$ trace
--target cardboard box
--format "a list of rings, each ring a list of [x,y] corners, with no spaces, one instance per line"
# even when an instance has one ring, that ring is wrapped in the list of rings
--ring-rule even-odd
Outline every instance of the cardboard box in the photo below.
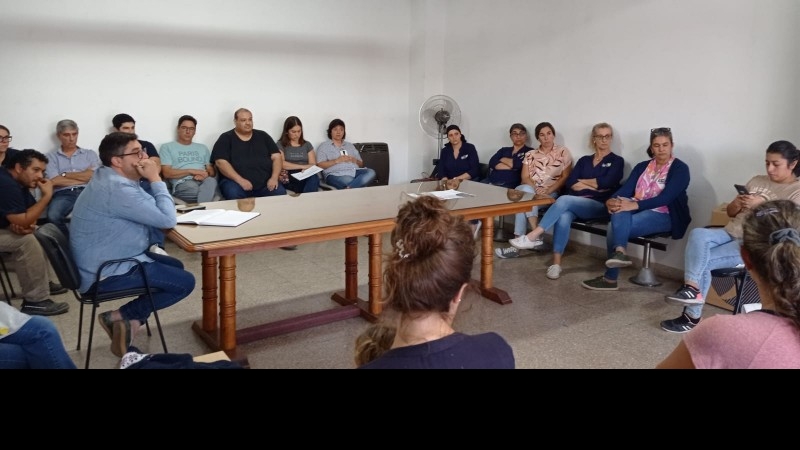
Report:
[[[715,208],[712,212],[710,221],[709,226],[724,226],[728,223],[730,219],[727,214],[727,210],[726,210],[728,203],[723,203]]]

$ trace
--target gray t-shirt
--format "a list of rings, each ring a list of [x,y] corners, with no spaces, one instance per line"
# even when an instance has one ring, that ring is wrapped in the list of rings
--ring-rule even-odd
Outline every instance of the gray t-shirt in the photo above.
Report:
[[[296,164],[305,165],[309,164],[308,154],[314,150],[310,142],[306,141],[305,143],[298,147],[289,146],[285,148],[278,140],[277,144],[278,148],[283,152],[285,161]]]
[[[318,162],[322,162],[337,159],[341,154],[342,149],[350,156],[352,156],[359,160],[362,160],[360,154],[353,144],[343,140],[342,147],[337,147],[332,140],[327,140],[321,144],[317,149],[317,158]],[[339,176],[348,176],[355,177],[356,171],[359,167],[357,164],[348,162],[346,163],[339,163],[334,165],[323,171],[323,175],[326,177],[330,175]]]

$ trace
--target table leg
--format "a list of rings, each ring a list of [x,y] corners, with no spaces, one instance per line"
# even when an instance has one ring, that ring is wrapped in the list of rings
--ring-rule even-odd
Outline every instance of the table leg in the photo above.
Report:
[[[202,252],[202,330],[207,333],[212,333],[216,332],[218,326],[217,307],[218,296],[217,283],[218,272],[217,271],[217,258],[208,256],[208,252]]]
[[[481,239],[481,270],[480,291],[483,296],[495,302],[503,305],[512,303],[510,297],[506,291],[493,287],[493,264],[494,250],[493,246],[494,228],[494,221],[492,217],[482,218]]]
[[[356,304],[358,300],[358,237],[349,237],[345,239],[345,289],[344,293],[340,292],[335,293],[331,298],[342,306]]]
[[[373,234],[369,236],[369,303],[367,319],[375,321],[382,311],[382,234]]]
[[[220,262],[219,273],[220,271],[220,309],[219,314],[220,322],[219,345],[221,350],[228,351],[234,351],[236,346],[236,255],[226,255],[219,258]]]

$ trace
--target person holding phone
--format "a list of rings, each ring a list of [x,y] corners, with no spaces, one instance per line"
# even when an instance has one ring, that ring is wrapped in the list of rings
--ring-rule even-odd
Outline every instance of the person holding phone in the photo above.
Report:
[[[326,183],[338,189],[362,188],[369,185],[376,178],[376,172],[372,169],[364,167],[364,163],[356,147],[351,143],[345,140],[346,132],[343,120],[336,118],[331,121],[327,130],[328,141],[321,143],[317,150],[317,166],[323,169],[323,176]]]
[[[674,333],[685,333],[694,328],[700,320],[705,299],[711,284],[711,270],[719,268],[732,267],[743,264],[740,252],[740,241],[742,237],[742,224],[747,212],[767,201],[776,200],[790,200],[800,206],[800,182],[797,177],[800,173],[800,151],[790,142],[781,140],[772,143],[766,150],[765,162],[767,175],[757,175],[750,179],[744,188],[727,206],[727,215],[732,218],[724,228],[696,228],[690,232],[685,252],[685,266],[684,283],[674,294],[665,296],[666,303],[684,306],[681,316],[674,319],[661,321],[661,329]]]

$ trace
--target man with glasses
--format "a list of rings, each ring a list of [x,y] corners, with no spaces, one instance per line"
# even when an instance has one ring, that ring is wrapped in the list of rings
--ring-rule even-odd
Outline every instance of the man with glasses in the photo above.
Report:
[[[281,195],[286,195],[286,190],[279,180],[279,176],[282,166],[283,158],[273,138],[264,131],[253,128],[253,117],[251,112],[244,108],[239,108],[234,115],[235,128],[220,135],[213,148],[211,161],[219,171],[221,175],[219,183],[220,191],[225,199],[235,199]]]
[[[0,192],[4,192],[0,199],[0,252],[9,252],[16,266],[16,271],[22,290],[23,301],[21,311],[30,315],[42,315],[46,316],[66,313],[69,309],[69,305],[63,302],[57,303],[48,298],[48,291],[51,295],[67,292],[59,285],[60,292],[53,292],[53,285],[49,284],[48,265],[43,250],[33,234],[38,219],[47,207],[53,195],[53,183],[45,177],[45,169],[48,163],[48,158],[40,152],[33,150],[23,150],[16,154],[13,163],[10,167],[0,168]],[[42,195],[38,201],[34,199],[31,190],[38,187]]]
[[[194,276],[185,270],[178,259],[148,251],[150,244],[150,228],[167,229],[176,227],[176,213],[173,201],[165,182],[160,179],[158,166],[152,159],[144,157],[145,153],[135,134],[114,132],[103,138],[99,148],[102,164],[74,207],[70,243],[81,277],[80,293],[88,291],[94,283],[97,270],[104,261],[132,257],[143,262],[157,311],[165,308],[188,296],[196,286]],[[134,299],[117,310],[101,313],[97,320],[112,340],[111,352],[121,357],[126,351],[136,333],[153,311],[149,301],[146,296]],[[98,289],[120,290],[143,287],[142,278],[133,263],[120,263],[105,271],[107,277],[99,282]],[[149,181],[151,192],[146,192],[139,182],[140,178]]]
[[[162,145],[159,150],[162,160],[162,174],[172,187],[172,195],[188,203],[200,203],[213,201],[217,188],[216,172],[214,167],[210,162],[211,153],[206,145],[200,143],[192,142],[196,132],[196,119],[188,114],[179,118],[177,129],[177,140]]]
[[[65,119],[58,122],[56,128],[56,133],[61,145],[47,155],[49,160],[46,172],[53,184],[53,195],[46,213],[46,220],[58,226],[64,234],[68,236],[67,218],[70,214],[77,199],[93,176],[94,172],[101,164],[99,157],[95,151],[79,147],[77,143],[79,132],[78,125],[73,120]]]

